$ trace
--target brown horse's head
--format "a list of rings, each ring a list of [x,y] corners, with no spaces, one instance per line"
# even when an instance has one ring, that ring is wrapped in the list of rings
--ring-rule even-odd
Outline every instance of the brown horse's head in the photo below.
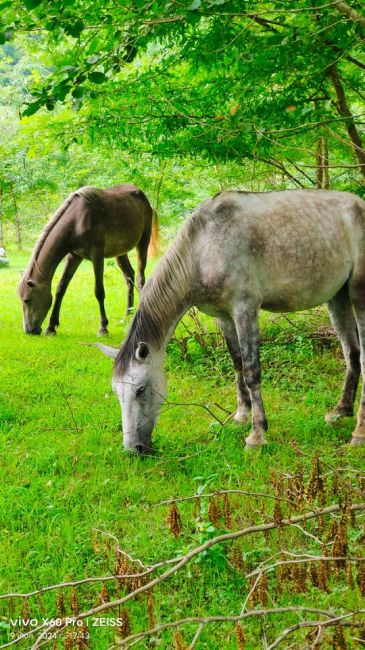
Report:
[[[22,303],[23,311],[23,323],[24,331],[28,334],[40,334],[42,330],[41,326],[52,304],[52,295],[48,281],[35,281],[28,277],[23,277],[19,287],[19,295]]]

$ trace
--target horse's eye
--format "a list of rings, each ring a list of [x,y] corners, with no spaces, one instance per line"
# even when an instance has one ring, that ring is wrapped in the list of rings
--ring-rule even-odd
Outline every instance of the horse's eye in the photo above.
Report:
[[[136,392],[136,397],[138,397],[142,395],[145,391],[146,390],[146,386],[142,386],[138,388]]]

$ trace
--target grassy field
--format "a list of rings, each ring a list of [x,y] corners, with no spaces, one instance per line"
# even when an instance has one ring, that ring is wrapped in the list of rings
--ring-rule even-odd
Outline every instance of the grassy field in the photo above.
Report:
[[[25,268],[27,256],[12,253],[10,269],[0,269],[0,449],[2,477],[0,495],[0,594],[27,593],[55,583],[113,574],[119,547],[148,566],[181,555],[220,533],[274,520],[277,526],[270,534],[256,533],[225,544],[214,545],[144,597],[129,602],[126,608],[109,609],[103,616],[129,618],[132,633],[184,617],[239,614],[253,583],[245,576],[265,562],[271,564],[292,554],[339,555],[334,542],[346,534],[349,556],[364,556],[364,525],[361,510],[351,528],[349,501],[364,502],[365,450],[348,447],[354,422],[350,418],[335,428],[328,428],[322,416],[336,402],[343,379],[343,361],[337,342],[324,334],[327,317],[323,310],[287,319],[262,315],[263,390],[269,422],[268,443],[260,452],[245,455],[242,442],[249,429],[229,422],[223,426],[200,406],[165,407],[155,433],[156,456],[140,459],[123,454],[120,409],[111,389],[111,362],[96,349],[79,345],[97,340],[98,318],[90,265],[83,263],[65,298],[58,337],[26,337],[22,330],[21,308],[16,294],[20,270]],[[222,342],[204,331],[214,332],[214,325],[203,319],[204,347],[199,344],[194,323],[188,318],[169,347],[166,363],[170,402],[207,405],[221,420],[234,409],[235,393],[231,364]],[[295,565],[265,573],[246,608],[315,607],[341,614],[364,607],[365,577],[360,564],[348,562],[346,569],[324,561],[305,564],[306,575]],[[110,579],[102,588],[102,582],[51,591],[28,598],[6,598],[0,602],[0,640],[3,645],[25,630],[8,620],[30,615],[38,619],[85,610],[125,593],[126,586]],[[203,627],[194,647],[201,649],[268,648],[285,628],[319,616],[297,611],[279,615],[256,616],[243,621],[245,643],[232,622],[210,623]],[[126,292],[122,277],[113,265],[106,266],[106,291],[111,345],[119,346],[128,324],[124,318]],[[295,507],[271,498],[237,494],[214,499],[204,498],[178,503],[183,529],[172,534],[166,521],[168,507],[159,501],[224,490],[243,490],[295,501]],[[111,624],[95,625],[89,620],[90,638],[86,643],[69,635],[48,646],[106,649],[124,636]],[[321,640],[324,648],[364,647],[365,631],[358,614],[352,627],[324,628]],[[199,625],[196,621],[177,630],[163,631],[141,641],[138,647],[187,648]],[[281,517],[340,502],[344,511],[305,522],[301,527],[280,525]],[[279,647],[308,648],[315,639],[307,637],[310,627],[285,638]],[[136,562],[129,564],[127,573],[136,571]],[[30,648],[30,640],[23,640],[19,647]]]

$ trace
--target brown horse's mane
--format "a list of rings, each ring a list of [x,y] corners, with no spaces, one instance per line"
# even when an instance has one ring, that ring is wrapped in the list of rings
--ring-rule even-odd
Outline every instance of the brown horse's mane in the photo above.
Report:
[[[123,371],[134,356],[139,342],[143,341],[158,349],[165,339],[166,331],[172,324],[176,314],[180,313],[193,286],[195,274],[195,262],[193,252],[193,239],[203,224],[199,209],[188,219],[175,240],[159,263],[154,273],[143,289],[140,298],[140,303],[125,340],[117,355],[115,363],[116,368]]]
[[[28,278],[31,272],[37,264],[37,260],[40,252],[43,248],[44,244],[50,233],[71,204],[75,196],[82,196],[89,203],[93,203],[102,196],[103,190],[87,186],[85,186],[71,193],[57,210],[45,226],[33,250],[26,274]]]

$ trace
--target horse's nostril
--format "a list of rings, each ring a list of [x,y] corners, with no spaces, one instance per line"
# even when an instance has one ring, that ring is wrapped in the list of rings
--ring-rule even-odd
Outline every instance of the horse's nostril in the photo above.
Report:
[[[145,449],[143,445],[139,444],[135,446],[135,449],[138,454],[143,454]]]
[[[26,327],[25,330],[27,334],[34,335],[40,335],[42,331],[41,327],[33,327],[35,328]]]

